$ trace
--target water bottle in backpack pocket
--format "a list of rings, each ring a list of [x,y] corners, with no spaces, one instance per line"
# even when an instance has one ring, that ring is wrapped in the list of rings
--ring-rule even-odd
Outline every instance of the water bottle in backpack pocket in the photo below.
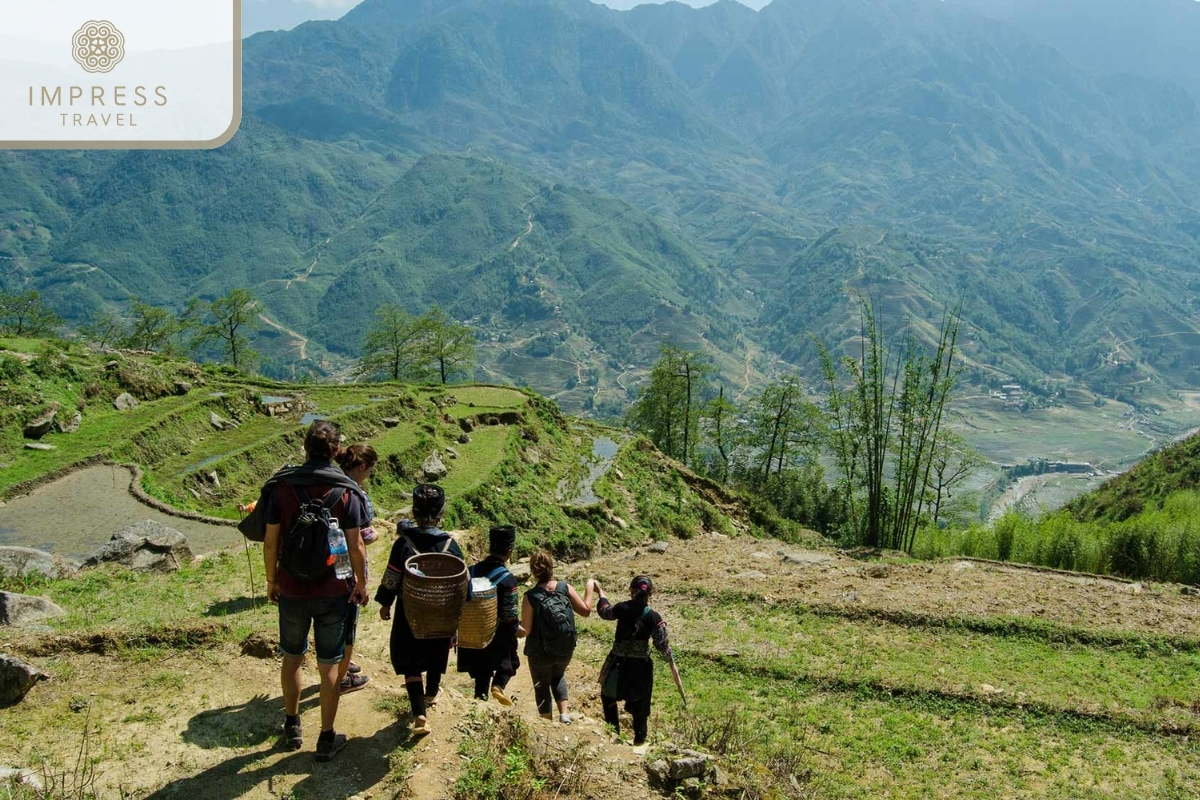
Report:
[[[333,567],[335,576],[339,579],[347,579],[353,576],[353,569],[348,552],[348,548],[344,532],[340,527],[339,519],[331,518],[328,535],[330,555],[328,562]]]

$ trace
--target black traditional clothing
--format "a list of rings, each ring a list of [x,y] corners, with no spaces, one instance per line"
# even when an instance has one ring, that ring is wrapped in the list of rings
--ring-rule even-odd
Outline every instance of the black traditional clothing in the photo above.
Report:
[[[400,529],[400,536],[393,545],[385,574],[375,596],[375,601],[387,608],[396,603],[390,640],[391,660],[397,675],[413,676],[426,672],[439,675],[446,671],[451,643],[451,638],[418,639],[414,636],[405,615],[402,591],[406,560],[417,553],[444,552],[462,558],[463,554],[457,543],[446,533],[436,528],[419,528],[409,525]]]
[[[458,648],[458,671],[469,673],[476,681],[476,696],[480,699],[486,699],[486,686],[482,695],[479,690],[485,679],[500,689],[504,688],[520,667],[517,643],[517,629],[519,625],[518,582],[499,557],[491,556],[470,567],[471,578],[493,578],[497,589],[497,610],[498,618],[495,636],[485,649]]]
[[[641,744],[645,739],[653,689],[653,665],[650,659],[649,647],[651,643],[667,658],[673,658],[669,643],[666,624],[657,612],[638,602],[626,601],[614,605],[606,598],[601,598],[596,611],[602,619],[618,622],[613,645],[600,672],[601,693],[606,722],[618,728],[617,703],[623,700],[634,721],[635,743]]]

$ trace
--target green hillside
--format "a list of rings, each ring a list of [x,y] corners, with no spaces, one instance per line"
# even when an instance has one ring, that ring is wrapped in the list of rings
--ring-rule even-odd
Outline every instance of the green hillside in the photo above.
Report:
[[[780,357],[810,365],[809,335],[836,343],[855,325],[847,291],[877,292],[885,306],[929,320],[961,297],[980,373],[1036,382],[1069,380],[1140,406],[1198,382],[1195,275],[1200,258],[1200,113],[1189,93],[1134,57],[1118,76],[1019,32],[1020,3],[1002,26],[958,3],[917,0],[776,0],[758,13],[729,0],[695,9],[676,3],[618,12],[584,0],[366,0],[343,18],[250,37],[245,46],[246,124],[231,146],[210,154],[7,154],[0,158],[0,253],[5,287],[34,284],[73,322],[132,293],[178,307],[186,298],[250,284],[265,299],[275,341],[267,344],[272,374],[341,373],[376,304],[399,300],[412,309],[436,301],[479,326],[485,341],[483,379],[526,382],[575,409],[619,408],[663,335],[703,344],[729,381],[744,387]],[[1162,3],[1146,9],[1154,24],[1199,12]]]
[[[1109,522],[1120,522],[1147,511],[1161,510],[1169,497],[1178,492],[1194,492],[1200,489],[1200,433],[1154,452],[1125,473],[1108,481],[1093,491],[1074,500],[1065,508],[1074,518],[1082,522],[1104,521]]]
[[[179,512],[210,518],[237,519],[236,504],[256,498],[259,486],[280,466],[301,461],[305,421],[317,416],[337,422],[348,441],[372,443],[381,457],[369,490],[379,515],[390,519],[408,505],[412,486],[423,479],[422,464],[437,452],[450,472],[441,480],[450,498],[447,525],[462,528],[504,523],[518,525],[522,552],[543,545],[564,556],[583,557],[597,548],[619,546],[670,533],[687,538],[705,530],[729,530],[734,521],[762,531],[800,535],[790,524],[742,510],[733,496],[699,478],[691,488],[675,476],[679,467],[627,432],[587,425],[564,416],[557,406],[527,391],[491,386],[412,387],[400,384],[302,385],[261,380],[175,358],[114,351],[106,353],[39,340],[0,339],[0,465],[0,499],[7,500],[86,466],[104,463],[135,465],[141,470],[140,491]],[[66,433],[55,426],[31,443],[24,425],[53,411],[64,425],[79,411],[79,429]],[[135,408],[118,411],[113,400],[126,393],[139,402]],[[287,400],[288,411],[275,414],[268,406]]]

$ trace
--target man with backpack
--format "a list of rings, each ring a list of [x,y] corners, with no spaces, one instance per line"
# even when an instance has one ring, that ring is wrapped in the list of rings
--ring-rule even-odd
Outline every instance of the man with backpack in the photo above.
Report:
[[[554,579],[554,562],[551,554],[543,551],[531,557],[530,570],[537,584],[524,595],[521,627],[527,632],[524,652],[528,660],[539,714],[544,719],[553,720],[552,696],[557,703],[560,723],[570,724],[572,720],[568,712],[568,690],[565,675],[576,645],[575,612],[585,617],[591,614],[592,589],[590,583],[582,599],[568,583]]]
[[[507,567],[515,544],[516,532],[513,526],[492,526],[489,532],[489,556],[469,568],[471,578],[486,578],[496,588],[497,610],[497,624],[494,637],[487,647],[477,650],[463,647],[460,641],[458,652],[458,671],[470,674],[475,682],[474,697],[486,702],[489,695],[503,706],[512,706],[512,701],[505,692],[505,688],[520,666],[517,644],[518,636],[523,634],[519,621],[518,582]]]
[[[316,761],[329,761],[346,745],[346,736],[333,731],[341,691],[337,675],[344,655],[347,617],[350,604],[366,605],[368,598],[365,577],[366,555],[360,530],[370,525],[366,503],[359,488],[332,463],[339,453],[341,437],[336,425],[319,419],[308,428],[304,442],[307,461],[303,467],[285,469],[269,481],[256,508],[265,524],[264,553],[268,599],[279,606],[279,648],[282,656],[281,681],[285,709],[284,740],[291,749],[298,749],[304,744],[299,713],[301,670],[307,649],[310,628],[314,636],[320,683],[321,734],[317,741]]]

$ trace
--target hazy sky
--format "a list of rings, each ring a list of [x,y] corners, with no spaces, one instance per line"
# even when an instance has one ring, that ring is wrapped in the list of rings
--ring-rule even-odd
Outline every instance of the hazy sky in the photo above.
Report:
[[[307,20],[339,18],[361,0],[244,0],[243,5],[244,35],[264,30],[289,29]],[[627,9],[640,4],[660,0],[605,0],[605,4],[617,9]],[[759,8],[767,4],[770,0],[739,0],[750,7]],[[710,4],[713,0],[679,0],[697,7]]]

